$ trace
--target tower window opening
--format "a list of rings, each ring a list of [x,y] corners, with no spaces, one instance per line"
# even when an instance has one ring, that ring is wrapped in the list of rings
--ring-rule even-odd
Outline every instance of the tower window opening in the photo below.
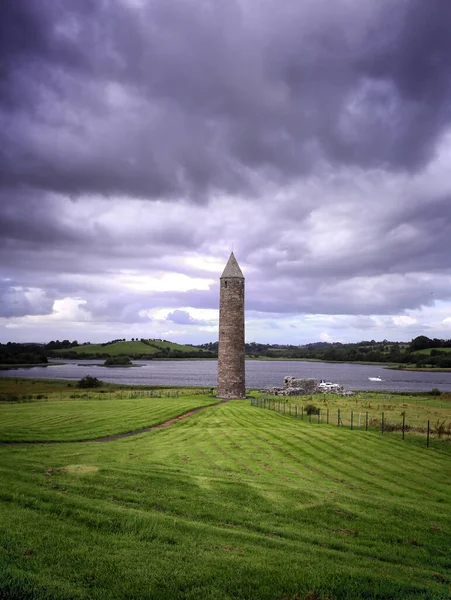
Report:
[[[225,288],[227,288],[227,281],[223,282],[225,283]]]

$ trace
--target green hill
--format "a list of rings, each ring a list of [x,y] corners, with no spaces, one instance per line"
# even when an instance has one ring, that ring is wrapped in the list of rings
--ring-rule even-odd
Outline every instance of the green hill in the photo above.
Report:
[[[432,351],[436,350],[435,351],[443,353],[449,353],[451,352],[451,348],[445,347],[441,347],[437,348],[428,348],[420,350],[415,351],[411,354],[419,355],[417,354],[426,355],[431,355]]]
[[[158,353],[158,348],[146,344],[140,341],[127,341],[125,342],[117,342],[105,345],[99,344],[88,344],[71,348],[69,350],[65,349],[55,350],[55,354],[60,355],[66,355],[69,353],[75,353],[78,355],[92,355],[92,354],[109,356],[145,354],[146,355],[153,355]]]
[[[134,358],[185,358],[201,356],[205,358],[214,356],[214,354],[202,348],[186,345],[179,344],[163,340],[154,340],[121,341],[117,341],[105,344],[88,344],[55,350],[51,354],[56,357],[76,358],[80,356],[87,357],[105,357],[125,355]]]
[[[411,434],[403,441],[398,433],[368,432],[298,419],[237,400],[208,408],[174,424],[120,441],[87,443],[0,445],[0,598],[14,600],[131,600],[157,598],[161,600],[439,600],[450,599],[451,566],[451,443],[435,438],[427,449],[424,436]],[[70,398],[67,391],[64,398],[38,402],[0,403],[0,440],[78,440],[149,427],[213,400],[207,396],[154,397]]]
[[[177,350],[183,352],[199,352],[203,349],[195,346],[184,345],[168,341],[148,340],[148,342],[157,348],[162,349]]]

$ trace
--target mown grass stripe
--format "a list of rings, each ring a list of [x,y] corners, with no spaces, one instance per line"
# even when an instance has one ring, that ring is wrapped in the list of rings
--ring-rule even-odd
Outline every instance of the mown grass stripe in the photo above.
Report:
[[[105,444],[69,444],[62,446],[0,447],[0,587],[10,598],[59,599],[135,599],[149,597],[202,600],[324,598],[345,599],[376,598],[405,598],[442,600],[449,596],[451,553],[449,542],[451,531],[449,464],[450,449],[444,442],[442,451],[429,453],[412,443],[405,445],[395,438],[309,425],[235,401],[200,412],[169,428]],[[430,496],[421,487],[431,471]]]

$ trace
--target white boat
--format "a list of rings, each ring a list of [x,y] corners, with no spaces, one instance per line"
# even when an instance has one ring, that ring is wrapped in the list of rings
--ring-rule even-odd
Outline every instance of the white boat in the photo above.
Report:
[[[367,378],[371,381],[380,381],[378,382],[384,381],[379,377],[369,377]]]
[[[323,380],[321,380],[317,387],[324,391],[333,390],[337,390],[341,388],[340,384],[333,383],[331,382],[327,382]]]

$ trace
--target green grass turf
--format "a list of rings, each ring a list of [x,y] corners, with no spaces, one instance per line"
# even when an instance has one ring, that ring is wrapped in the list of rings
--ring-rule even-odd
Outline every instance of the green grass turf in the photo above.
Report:
[[[156,340],[150,340],[148,341],[158,348],[162,349],[167,348],[171,350],[178,350],[182,352],[198,352],[203,349],[194,346],[190,346],[166,341],[161,342]]]
[[[129,355],[153,355],[166,348],[183,352],[198,352],[200,348],[169,342],[164,342],[156,340],[149,340],[151,346],[140,341],[136,341],[116,342],[108,345],[94,344],[89,344],[66,349],[54,350],[55,355],[62,354],[67,354],[68,351],[77,353],[81,356],[88,354],[101,354],[106,356]]]
[[[273,409],[275,401],[277,411],[279,402],[281,403],[281,412],[295,414],[296,404],[298,408],[298,415],[300,415],[303,407],[312,404],[322,412],[320,418],[322,422],[326,421],[329,412],[329,423],[337,423],[339,408],[342,423],[349,427],[351,422],[351,411],[354,427],[365,427],[366,413],[368,413],[369,422],[376,426],[380,425],[383,411],[385,422],[389,424],[401,424],[403,411],[405,415],[405,425],[416,427],[426,427],[429,420],[432,428],[437,422],[451,423],[451,394],[445,393],[439,396],[434,396],[426,393],[419,395],[363,392],[356,392],[355,396],[349,397],[344,397],[334,394],[318,394],[311,396],[289,397],[271,396],[260,393],[258,397],[271,399],[271,405]],[[317,415],[312,415],[312,420],[317,422]]]
[[[134,354],[139,354],[152,355],[159,352],[158,348],[146,344],[140,341],[128,341],[124,342],[118,342],[104,346],[100,344],[89,344],[68,349],[54,350],[55,355],[60,354],[67,354],[68,351],[77,353],[81,356],[85,354],[102,354],[106,356],[112,356]]]
[[[43,599],[141,599],[145,598],[202,600],[401,599],[444,599],[450,597],[451,568],[451,444],[439,441],[427,450],[423,441],[413,437],[403,442],[392,436],[346,430],[331,426],[317,427],[252,406],[246,401],[236,401],[209,408],[171,427],[105,444],[77,444],[0,447],[0,598],[12,600]]]
[[[0,401],[10,394],[20,397],[32,395],[33,399],[37,394],[45,394],[49,397],[59,398],[62,393],[64,398],[66,393],[74,394],[83,393],[97,394],[102,392],[119,394],[127,390],[131,391],[144,390],[158,390],[168,392],[177,392],[185,394],[191,394],[204,393],[212,388],[209,387],[205,388],[185,388],[181,386],[157,385],[134,385],[103,382],[100,388],[90,389],[77,389],[77,382],[73,380],[55,379],[45,379],[24,377],[4,376],[0,376]]]
[[[451,348],[429,348],[425,349],[419,350],[413,352],[413,354],[417,354],[430,355],[432,350],[436,350],[444,353],[448,353],[451,352]]]
[[[188,411],[193,408],[214,403],[217,399],[205,395],[174,397],[122,397],[97,394],[91,390],[89,399],[71,399],[66,395],[59,399],[14,403],[0,403],[0,442],[11,441],[71,441],[91,439],[146,428],[163,422]],[[88,392],[76,395],[88,396]]]

